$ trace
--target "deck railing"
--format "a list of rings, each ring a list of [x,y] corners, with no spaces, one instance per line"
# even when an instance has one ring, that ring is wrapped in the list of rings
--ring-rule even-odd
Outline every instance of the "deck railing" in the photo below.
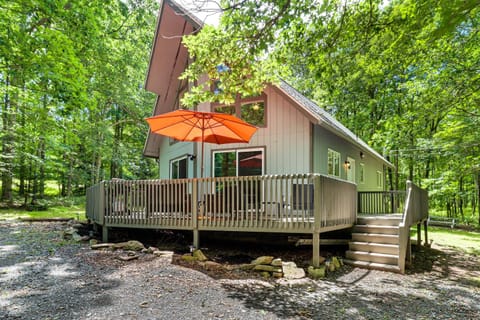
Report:
[[[410,229],[413,225],[418,224],[428,219],[428,192],[425,190],[420,188],[410,181],[407,181],[407,189],[406,193],[407,195],[405,203],[405,208],[402,221],[399,226],[399,265],[401,273],[404,273],[406,259],[409,259],[411,246],[410,245]]]
[[[201,230],[310,233],[315,229],[321,231],[332,230],[353,225],[356,218],[356,186],[348,182],[317,174],[299,175],[281,175],[188,179],[162,180],[136,180],[130,181],[117,179],[100,183],[90,188],[87,193],[87,217],[95,222],[107,226]]]
[[[358,192],[358,213],[362,215],[363,214],[373,215],[378,214],[378,215],[400,213],[404,212],[406,192],[404,191],[390,190],[392,191],[366,191]]]

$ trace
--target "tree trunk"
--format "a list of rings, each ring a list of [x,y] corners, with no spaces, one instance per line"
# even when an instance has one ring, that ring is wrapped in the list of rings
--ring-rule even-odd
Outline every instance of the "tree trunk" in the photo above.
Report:
[[[459,186],[458,203],[458,207],[460,215],[461,215],[462,221],[464,221],[464,212],[463,210],[464,202],[463,200],[464,188],[463,184],[464,180],[462,176],[459,180]]]
[[[13,194],[12,190],[13,178],[13,169],[14,147],[14,142],[13,109],[9,94],[10,78],[8,74],[6,75],[5,86],[6,86],[2,111],[2,126],[4,133],[2,139],[2,158],[3,166],[1,174],[2,187],[1,200],[9,203],[9,204],[13,203]]]

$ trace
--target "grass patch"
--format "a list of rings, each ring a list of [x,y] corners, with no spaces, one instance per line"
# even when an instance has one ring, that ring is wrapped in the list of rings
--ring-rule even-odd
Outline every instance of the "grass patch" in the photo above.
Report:
[[[83,220],[85,219],[85,209],[84,205],[75,205],[71,206],[56,206],[50,207],[46,210],[42,211],[28,211],[21,209],[4,209],[0,210],[0,220],[9,220],[23,218],[45,219],[46,218],[71,218]]]
[[[454,249],[459,250],[466,253],[475,255],[480,256],[480,233],[478,232],[455,229],[436,227],[428,227],[428,235],[429,241],[433,240],[433,243],[437,245]],[[413,241],[416,241],[416,228],[412,230],[412,237],[414,237]],[[422,230],[422,240],[424,240],[423,228]]]

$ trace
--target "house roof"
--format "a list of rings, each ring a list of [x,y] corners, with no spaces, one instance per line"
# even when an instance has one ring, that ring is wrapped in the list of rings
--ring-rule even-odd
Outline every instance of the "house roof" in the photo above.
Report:
[[[186,48],[182,43],[182,35],[194,33],[204,25],[200,20],[174,1],[170,0],[164,0],[160,2],[160,6],[151,54],[145,82],[145,89],[156,94],[157,98],[154,107],[153,114],[158,114],[174,110],[178,100],[178,96],[183,84],[178,78],[188,64],[188,53]],[[160,136],[149,132],[144,147],[143,154],[148,157],[159,157],[158,145],[163,138]]]
[[[365,142],[337,120],[330,114],[311,100],[306,97],[290,85],[285,80],[280,80],[280,83],[276,87],[286,95],[297,103],[300,107],[304,109],[310,117],[317,121],[318,124],[349,141],[365,152],[381,160],[386,165],[393,168],[394,166]]]
[[[181,84],[178,77],[188,64],[188,52],[181,42],[183,35],[195,32],[204,25],[198,18],[173,0],[162,0],[160,4],[160,8],[151,56],[145,84],[145,89],[158,95],[153,112],[154,115],[171,111],[178,98],[178,91]],[[389,167],[393,167],[393,165],[367,144],[327,112],[284,81],[280,79],[280,83],[274,86],[297,105],[313,123],[320,125],[355,145],[363,151],[380,160]],[[158,146],[162,137],[149,132],[144,148],[144,155],[150,157],[159,157],[159,150]]]

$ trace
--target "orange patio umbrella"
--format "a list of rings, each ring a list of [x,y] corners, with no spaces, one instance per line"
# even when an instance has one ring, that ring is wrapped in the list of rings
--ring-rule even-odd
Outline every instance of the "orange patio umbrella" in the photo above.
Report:
[[[175,111],[151,117],[146,119],[152,132],[158,134],[170,137],[180,141],[185,141],[202,142],[201,148],[202,152],[201,159],[201,176],[203,179],[204,163],[204,142],[219,144],[236,143],[248,143],[258,128],[232,115],[220,113],[193,111],[180,109]]]

